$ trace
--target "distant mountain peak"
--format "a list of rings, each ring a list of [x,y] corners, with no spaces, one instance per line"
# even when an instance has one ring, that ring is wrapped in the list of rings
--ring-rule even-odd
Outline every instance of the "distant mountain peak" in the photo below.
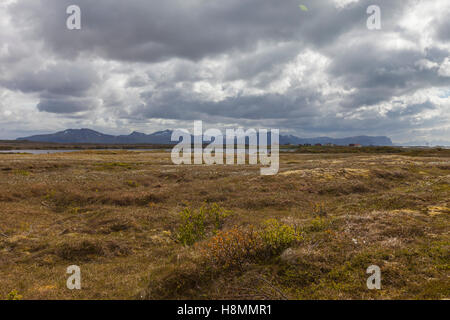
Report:
[[[159,131],[155,132],[150,135],[163,135],[172,134],[172,130],[166,129],[167,130]]]
[[[139,131],[134,131],[129,135],[132,136],[146,136],[146,135],[145,133],[137,132]]]
[[[86,128],[80,129],[69,129],[52,134],[31,136],[17,139],[18,140],[26,140],[38,142],[71,143],[86,143],[109,144],[173,144],[177,142],[171,142],[171,136],[173,131],[168,129],[155,132],[151,134],[147,134],[135,131],[128,135],[121,135],[117,136],[104,134],[94,130]],[[391,139],[383,136],[379,137],[366,136],[362,136],[343,138],[317,137],[318,138],[300,138],[293,135],[280,135],[280,144],[284,145],[289,144],[295,145],[304,144],[332,144],[339,145],[360,144],[364,146],[389,146],[393,145]]]

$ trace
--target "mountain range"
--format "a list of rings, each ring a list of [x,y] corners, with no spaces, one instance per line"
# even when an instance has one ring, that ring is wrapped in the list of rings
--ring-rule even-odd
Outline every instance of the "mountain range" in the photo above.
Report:
[[[51,134],[38,135],[19,138],[16,140],[24,140],[36,142],[69,143],[85,143],[108,144],[176,144],[171,141],[172,130],[167,130],[155,132],[151,134],[147,134],[134,131],[129,135],[117,135],[119,136],[105,134],[89,129],[84,128],[82,129],[69,129]],[[342,138],[319,137],[313,138],[301,138],[291,135],[280,135],[280,145],[293,144],[293,145],[304,144],[332,144],[339,145],[360,144],[364,146],[392,146],[393,144],[390,138],[383,136],[361,136]]]

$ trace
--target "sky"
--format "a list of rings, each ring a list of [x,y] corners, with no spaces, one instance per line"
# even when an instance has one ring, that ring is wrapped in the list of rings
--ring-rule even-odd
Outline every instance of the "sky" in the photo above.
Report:
[[[410,141],[450,141],[450,0],[158,0],[0,0],[0,139],[14,139],[18,137],[60,131],[69,128],[89,128],[110,134],[128,134],[134,131],[149,133],[163,129],[192,128],[194,120],[203,120],[204,126],[222,129],[236,127],[279,129],[281,133],[306,137],[327,136],[386,135],[398,143]],[[81,8],[81,30],[68,30],[66,8],[75,4]],[[381,30],[370,30],[367,26],[367,7],[377,5],[381,11]]]

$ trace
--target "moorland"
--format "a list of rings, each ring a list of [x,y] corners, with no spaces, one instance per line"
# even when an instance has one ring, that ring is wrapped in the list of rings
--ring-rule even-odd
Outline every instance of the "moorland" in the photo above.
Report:
[[[445,149],[306,147],[290,152],[280,152],[280,174],[261,177],[258,165],[196,166],[172,165],[169,151],[85,150],[69,153],[41,154],[0,154],[0,298],[45,299],[397,299],[450,299],[450,234],[450,151]],[[68,290],[66,268],[71,265],[81,266],[82,290]],[[368,290],[366,270],[371,264],[381,267],[382,290]]]

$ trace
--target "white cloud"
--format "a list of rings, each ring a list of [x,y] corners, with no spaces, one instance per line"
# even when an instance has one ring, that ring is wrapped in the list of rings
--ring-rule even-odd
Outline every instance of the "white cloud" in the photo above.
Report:
[[[333,0],[334,3],[336,7],[341,9],[346,7],[347,6],[352,4],[355,3],[359,2],[359,0]]]
[[[439,66],[439,64],[435,62],[431,61],[427,59],[421,59],[416,62],[415,65],[416,66],[421,70],[428,70],[432,69],[440,67]]]
[[[445,77],[450,77],[450,59],[448,56],[440,66],[438,72],[440,76]]]

